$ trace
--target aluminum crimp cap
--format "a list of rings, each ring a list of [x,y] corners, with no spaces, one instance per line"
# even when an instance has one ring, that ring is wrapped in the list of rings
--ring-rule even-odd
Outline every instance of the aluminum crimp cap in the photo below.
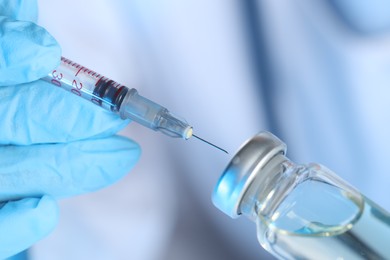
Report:
[[[278,154],[286,154],[286,146],[282,141],[272,134],[268,132],[261,132],[247,141],[246,141],[232,159],[223,173],[214,189],[212,200],[215,206],[223,212],[233,218],[237,218],[241,213],[239,207],[241,201],[247,189],[253,181],[259,169],[263,168],[269,160]]]

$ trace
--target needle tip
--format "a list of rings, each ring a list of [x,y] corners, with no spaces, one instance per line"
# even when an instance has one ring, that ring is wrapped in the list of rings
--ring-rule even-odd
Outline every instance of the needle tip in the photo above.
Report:
[[[216,146],[216,145],[209,142],[204,139],[199,137],[194,134],[191,136],[193,136],[198,139],[218,149],[221,151],[226,152],[224,153],[229,154],[228,152],[220,147]]]

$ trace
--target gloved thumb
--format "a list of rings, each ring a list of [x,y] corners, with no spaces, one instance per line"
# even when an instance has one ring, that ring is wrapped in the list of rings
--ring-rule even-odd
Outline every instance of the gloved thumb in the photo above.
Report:
[[[1,0],[0,3],[0,15],[9,17],[13,19],[28,21],[36,22],[38,18],[38,5],[37,0]]]
[[[56,225],[58,221],[58,207],[56,201],[51,197],[46,195],[41,198],[27,198],[15,201],[7,202],[0,207],[0,259],[4,259],[24,250],[50,233]]]
[[[0,16],[0,86],[17,84],[29,82],[39,79],[45,76],[54,68],[59,65],[61,54],[61,49],[56,40],[43,28],[31,22],[13,20],[4,16]]]

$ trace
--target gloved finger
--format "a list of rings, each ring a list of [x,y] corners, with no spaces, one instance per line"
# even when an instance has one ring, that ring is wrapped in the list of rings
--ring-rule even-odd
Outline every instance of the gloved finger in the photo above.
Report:
[[[104,139],[88,140],[63,144],[51,144],[27,146],[6,146],[0,147],[0,200],[10,200],[19,198],[39,196],[43,194],[48,194],[58,198],[66,197],[84,193],[94,191],[107,186],[117,181],[130,171],[140,156],[140,149],[138,145],[125,137],[115,136]]]
[[[15,20],[19,20],[26,21],[36,22],[38,18],[38,8],[37,1],[35,0],[0,0],[0,15],[2,16],[6,16]]]
[[[355,30],[364,33],[373,33],[390,32],[390,2],[387,0],[341,0],[343,1],[336,0],[332,0],[331,2],[341,16],[343,20]]]
[[[0,260],[11,256],[29,247],[49,234],[55,227],[58,221],[58,209],[56,201],[51,196],[44,196],[40,198],[26,198],[14,201],[5,202],[0,208]]]
[[[123,120],[118,116],[72,94],[41,80],[29,83],[13,86],[8,86],[0,87],[0,111],[2,116],[0,118],[0,144],[13,144],[26,145],[36,143],[58,143],[84,139],[93,137],[94,138],[109,136],[115,133],[128,124],[130,120]]]
[[[61,55],[61,51],[60,47],[54,38],[43,28],[31,22],[13,20],[4,16],[0,16],[0,41],[1,45],[0,52],[0,86],[28,82],[36,80],[45,76],[54,68],[59,65]]]

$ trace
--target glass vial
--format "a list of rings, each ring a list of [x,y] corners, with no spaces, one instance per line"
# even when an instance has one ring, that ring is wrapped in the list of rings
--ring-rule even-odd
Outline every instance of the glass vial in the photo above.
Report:
[[[222,211],[233,218],[244,215],[256,222],[258,239],[262,247],[279,259],[390,259],[390,215],[324,166],[318,164],[296,165],[285,156],[286,150],[285,144],[268,132],[261,132],[243,145],[228,165],[215,188],[213,195],[213,202]]]

